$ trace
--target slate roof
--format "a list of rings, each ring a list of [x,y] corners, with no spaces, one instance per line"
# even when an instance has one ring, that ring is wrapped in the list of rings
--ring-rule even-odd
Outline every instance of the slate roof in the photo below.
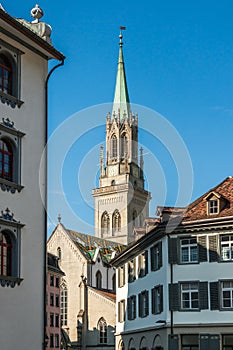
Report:
[[[233,177],[229,176],[216,186],[208,191],[188,206],[182,221],[191,221],[205,219],[209,219],[233,216]],[[214,214],[208,215],[207,206],[207,197],[213,192],[219,196],[223,203],[223,206],[218,214]]]
[[[60,268],[58,262],[59,258],[51,253],[47,253],[47,258],[48,270],[52,270],[56,272],[61,275],[65,275],[63,271]]]

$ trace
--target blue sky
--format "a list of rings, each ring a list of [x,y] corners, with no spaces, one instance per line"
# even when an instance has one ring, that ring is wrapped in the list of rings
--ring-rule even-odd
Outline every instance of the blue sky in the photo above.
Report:
[[[54,160],[59,156],[59,147],[54,147],[50,150],[49,213],[51,221],[49,231],[55,226],[57,213],[61,213],[63,222],[67,227],[89,233],[93,232],[93,214],[91,192],[98,181],[98,145],[104,142],[105,134],[104,125],[106,115],[110,107],[102,104],[111,103],[113,97],[117,64],[119,25],[128,27],[124,35],[124,54],[129,92],[131,102],[158,112],[171,123],[183,139],[191,158],[193,170],[193,186],[191,199],[195,199],[233,173],[232,155],[233,145],[232,133],[233,129],[233,2],[229,0],[217,1],[175,1],[171,0],[125,1],[70,1],[66,3],[41,0],[39,4],[45,13],[44,20],[52,26],[52,38],[54,46],[67,57],[64,66],[56,71],[50,80],[49,113],[49,131],[50,135],[73,115],[77,114],[77,136],[80,127],[87,123],[89,130],[72,144],[65,157],[61,174],[63,190],[71,211],[64,207],[61,197],[60,189],[56,188]],[[147,176],[147,185],[152,194],[150,215],[154,215],[156,206],[161,204],[172,205],[176,203],[178,188],[178,172],[172,155],[158,140],[154,140],[144,129],[143,122],[145,117],[143,109],[139,115],[139,122],[142,127],[140,141],[145,150],[145,168]],[[18,5],[11,0],[1,2],[7,12],[13,16],[30,20],[30,10],[35,5],[32,1],[25,0]],[[59,146],[69,139],[69,134],[63,132],[59,140]],[[152,118],[151,123],[154,135],[157,119]],[[154,164],[149,158],[149,152],[153,153]]]

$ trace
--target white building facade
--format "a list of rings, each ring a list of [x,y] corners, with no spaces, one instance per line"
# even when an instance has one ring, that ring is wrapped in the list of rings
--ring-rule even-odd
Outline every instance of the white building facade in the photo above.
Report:
[[[46,103],[45,86],[48,73],[48,59],[64,60],[64,56],[51,45],[49,26],[39,20],[42,14],[38,6],[33,13],[36,23],[31,23],[13,18],[0,7],[0,148],[0,283],[1,309],[2,316],[0,330],[1,348],[7,350],[42,349],[44,345],[44,309],[45,283],[45,225],[46,219],[44,206],[46,191],[46,171],[45,166],[41,168],[42,193],[40,193],[39,180],[40,161],[46,142]]]
[[[228,178],[187,207],[186,210],[170,208],[159,208],[160,222],[156,227],[114,259],[112,263],[117,269],[117,303],[116,349],[199,350],[228,350],[233,348],[233,277],[232,273],[233,259],[233,177]],[[169,223],[171,230],[167,230],[169,218]]]

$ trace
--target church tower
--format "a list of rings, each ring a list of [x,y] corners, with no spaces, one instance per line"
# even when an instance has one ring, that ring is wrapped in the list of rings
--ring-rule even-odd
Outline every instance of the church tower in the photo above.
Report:
[[[95,236],[115,241],[124,244],[128,244],[136,239],[133,231],[134,227],[142,227],[144,219],[149,216],[149,207],[150,193],[144,189],[143,163],[143,158],[142,147],[140,150],[140,160],[138,165],[138,117],[132,114],[126,80],[122,46],[122,32],[120,32],[119,55],[114,99],[112,113],[107,115],[106,124],[106,160],[104,160],[104,149],[101,145],[100,154],[100,169],[99,188],[93,189],[93,195],[95,202]]]

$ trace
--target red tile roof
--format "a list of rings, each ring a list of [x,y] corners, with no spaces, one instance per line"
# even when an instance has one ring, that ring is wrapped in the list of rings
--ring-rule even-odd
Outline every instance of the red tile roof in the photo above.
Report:
[[[215,187],[211,189],[196,200],[187,207],[187,211],[185,213],[182,221],[191,221],[205,219],[226,217],[229,216],[233,216],[233,177],[229,176],[223,181]],[[207,205],[207,201],[209,196],[213,192],[220,197],[220,201],[222,201],[222,208],[218,214],[208,214]]]

